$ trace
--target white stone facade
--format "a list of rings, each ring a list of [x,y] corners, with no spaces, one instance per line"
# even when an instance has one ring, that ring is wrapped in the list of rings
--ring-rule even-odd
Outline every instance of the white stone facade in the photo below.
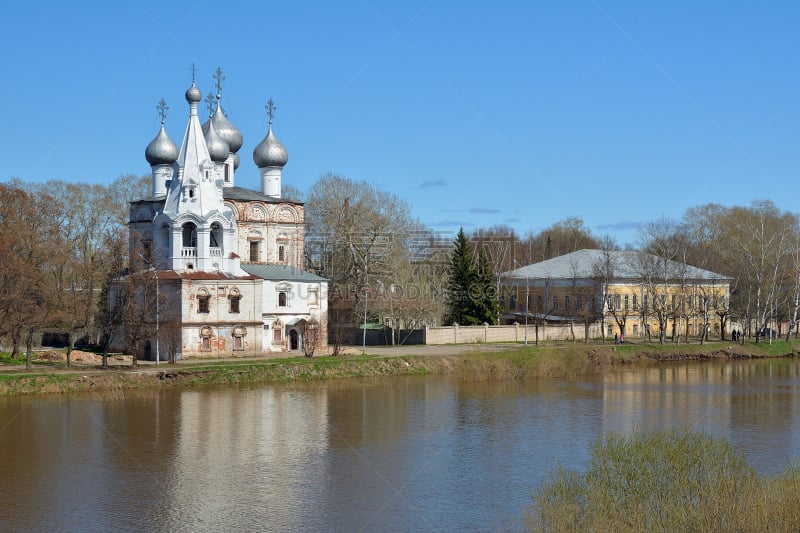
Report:
[[[286,151],[272,133],[271,121],[268,135],[253,152],[260,178],[266,172],[271,179],[260,183],[269,190],[255,191],[235,186],[234,174],[242,136],[219,110],[201,127],[197,113],[200,92],[193,82],[185,97],[189,106],[189,118],[179,152],[165,133],[162,114],[162,130],[148,147],[146,156],[152,167],[153,197],[131,202],[129,227],[131,270],[153,268],[159,272],[159,281],[180,313],[180,347],[175,347],[182,357],[248,355],[303,349],[303,335],[311,323],[316,331],[327,332],[327,281],[304,270],[304,204],[280,197],[281,169],[288,159]],[[166,346],[163,339],[150,339],[149,346]],[[318,348],[326,347],[326,335],[319,335]]]

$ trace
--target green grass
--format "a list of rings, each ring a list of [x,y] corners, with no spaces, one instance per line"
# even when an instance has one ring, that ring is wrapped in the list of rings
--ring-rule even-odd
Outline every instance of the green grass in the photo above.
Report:
[[[7,365],[25,365],[25,356],[20,355],[15,359],[11,359],[11,354],[7,352],[0,352],[0,364]]]
[[[533,502],[526,513],[526,525],[530,531],[562,532],[583,531],[746,531],[800,531],[800,470],[791,466],[778,476],[766,477],[757,475],[740,450],[734,449],[727,440],[693,432],[633,433],[629,436],[610,435],[600,439],[592,446],[590,461],[584,474],[560,467],[555,469],[533,493]]]
[[[261,359],[192,359],[176,365],[163,365],[163,371],[177,374],[164,380],[148,365],[149,372],[130,372],[131,366],[115,366],[105,370],[82,368],[66,369],[63,364],[44,361],[34,372],[22,373],[17,369],[24,361],[17,361],[14,369],[0,376],[0,394],[54,393],[81,390],[103,390],[138,389],[180,385],[232,384],[263,382],[307,381],[350,377],[366,377],[394,375],[454,374],[465,381],[490,381],[533,378],[567,378],[601,373],[618,366],[659,364],[663,361],[714,359],[733,357],[776,357],[797,354],[798,341],[739,345],[728,342],[713,341],[705,344],[635,344],[615,345],[611,342],[591,344],[577,343],[553,343],[523,346],[511,350],[485,351],[479,346],[470,354],[437,357],[421,355],[388,357],[384,355],[357,354],[335,357],[293,357]],[[88,371],[104,377],[81,383],[82,377]],[[43,376],[57,375],[62,377],[48,379]]]
[[[761,340],[758,344],[752,343],[747,344],[748,348],[765,356],[777,356],[785,354],[794,350],[797,343],[797,341],[773,340],[771,343],[767,340]]]

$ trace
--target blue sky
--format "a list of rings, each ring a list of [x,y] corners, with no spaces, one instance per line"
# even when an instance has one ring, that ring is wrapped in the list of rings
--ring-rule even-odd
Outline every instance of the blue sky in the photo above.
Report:
[[[266,134],[266,102],[271,96],[277,104],[274,131],[290,152],[283,182],[305,191],[326,171],[373,183],[406,199],[420,222],[441,232],[506,223],[521,233],[537,231],[567,217],[579,215],[597,236],[610,235],[621,244],[636,242],[636,225],[664,216],[677,220],[687,208],[712,202],[730,206],[771,198],[780,209],[796,211],[796,185],[800,162],[797,133],[800,125],[800,4],[789,2],[608,1],[520,2],[359,1],[347,2],[120,2],[99,3],[48,2],[14,3],[0,20],[5,72],[0,90],[5,161],[2,178],[109,183],[121,174],[149,174],[143,150],[159,129],[156,103],[164,96],[170,107],[166,130],[179,145],[189,111],[183,96],[191,81],[191,63],[198,64],[197,82],[204,95],[213,90],[212,73],[220,66],[224,73],[223,108],[245,137],[236,184],[256,189],[260,186],[251,151]]]

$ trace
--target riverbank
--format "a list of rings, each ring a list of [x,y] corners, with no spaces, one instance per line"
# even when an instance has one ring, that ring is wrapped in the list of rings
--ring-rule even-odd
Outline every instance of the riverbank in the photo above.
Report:
[[[753,344],[716,343],[675,345],[639,344],[570,344],[541,346],[501,345],[473,345],[394,347],[366,347],[369,353],[363,354],[357,349],[339,357],[287,358],[192,359],[175,364],[142,362],[134,369],[123,357],[116,359],[114,365],[106,369],[96,365],[78,364],[69,369],[51,361],[36,365],[33,371],[7,366],[0,369],[0,397],[33,394],[97,393],[112,397],[127,390],[219,384],[301,381],[375,376],[449,374],[471,381],[532,378],[537,377],[560,378],[595,374],[633,365],[665,364],[676,361],[723,360],[768,357],[793,357],[799,352],[795,342],[780,342]]]

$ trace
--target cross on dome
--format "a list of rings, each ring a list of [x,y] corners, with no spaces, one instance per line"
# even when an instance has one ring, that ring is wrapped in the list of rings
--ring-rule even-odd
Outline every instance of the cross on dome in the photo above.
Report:
[[[205,104],[208,109],[209,117],[213,115],[216,110],[217,104],[217,97],[215,97],[213,93],[208,93],[205,99]]]
[[[222,82],[227,78],[223,74],[219,66],[212,77],[216,81],[216,85],[217,93],[216,98],[219,99],[221,98]]]
[[[271,126],[274,116],[274,112],[276,108],[274,101],[270,98],[267,103],[265,107],[268,111],[269,119],[269,125]]]
[[[164,125],[167,114],[169,108],[163,96],[162,98],[156,107],[159,112],[159,115],[161,119],[161,124]]]

